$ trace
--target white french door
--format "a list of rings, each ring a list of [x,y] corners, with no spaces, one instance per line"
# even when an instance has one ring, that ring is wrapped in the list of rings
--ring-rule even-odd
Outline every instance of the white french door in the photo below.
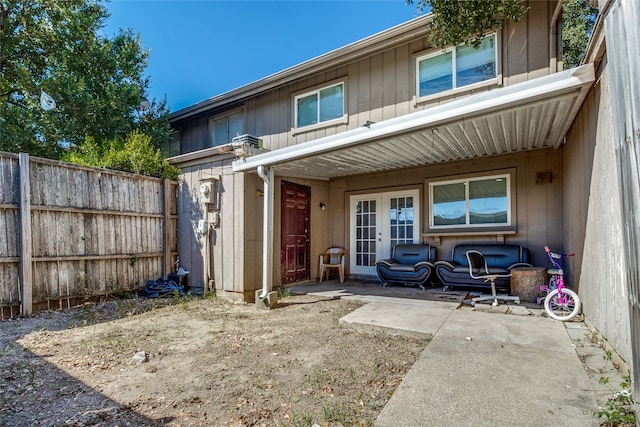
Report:
[[[375,275],[375,264],[376,260],[390,257],[393,246],[405,243],[418,243],[420,239],[419,214],[419,190],[413,190],[401,191],[350,196],[350,272],[354,274]]]

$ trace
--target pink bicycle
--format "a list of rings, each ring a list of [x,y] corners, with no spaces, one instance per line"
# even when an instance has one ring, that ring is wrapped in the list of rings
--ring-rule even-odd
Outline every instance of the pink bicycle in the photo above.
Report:
[[[550,276],[549,285],[542,285],[541,290],[549,293],[544,300],[544,309],[551,318],[562,321],[567,321],[572,319],[579,313],[581,306],[579,295],[565,286],[563,269],[560,264],[560,259],[563,257],[573,256],[575,254],[559,254],[552,252],[548,246],[545,246],[545,250],[554,268],[546,270]]]

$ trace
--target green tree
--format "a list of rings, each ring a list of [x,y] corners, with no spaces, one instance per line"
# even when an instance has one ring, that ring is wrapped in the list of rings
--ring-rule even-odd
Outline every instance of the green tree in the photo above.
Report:
[[[144,74],[149,52],[142,48],[139,36],[128,30],[122,30],[111,38],[105,36],[102,31],[109,14],[101,0],[0,0],[0,150],[26,153],[51,158],[60,158],[69,148],[81,143],[89,136],[98,143],[127,135],[137,128],[153,136],[153,145],[158,146],[169,134],[166,101],[153,101],[145,112],[139,108],[147,93],[149,78]],[[49,95],[56,106],[41,104],[41,97]]]
[[[585,53],[586,48],[597,16],[598,10],[591,7],[589,0],[563,0],[562,25],[562,42],[564,67],[568,69],[580,65]]]
[[[431,11],[434,15],[431,24],[432,31],[430,35],[430,40],[433,45],[442,48],[458,45],[465,42],[475,46],[479,44],[484,33],[502,26],[503,21],[510,20],[517,22],[528,11],[521,0],[416,0],[418,12]],[[588,0],[563,0],[562,27],[563,53],[564,68],[570,68],[579,65],[585,51],[597,14],[597,10],[591,7]],[[413,0],[407,0],[408,4],[413,4]]]
[[[430,40],[433,45],[442,48],[453,46],[466,42],[473,46],[477,47],[482,40],[484,33],[502,26],[503,21],[510,19],[517,22],[527,11],[520,0],[416,0],[418,12],[431,11],[434,15],[430,24],[431,28]],[[407,0],[407,4],[413,4],[413,0]]]

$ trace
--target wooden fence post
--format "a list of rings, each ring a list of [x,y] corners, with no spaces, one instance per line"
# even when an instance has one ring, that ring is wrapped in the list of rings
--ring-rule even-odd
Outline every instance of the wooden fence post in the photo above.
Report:
[[[170,195],[171,191],[171,185],[168,179],[164,178],[162,182],[163,196],[163,261],[162,272],[163,278],[167,278],[169,273],[171,272],[171,249],[169,245],[170,240],[169,235],[171,222],[170,221],[171,206],[170,203],[172,203]]]
[[[19,153],[20,183],[20,214],[21,218],[20,235],[20,246],[21,250],[20,257],[20,276],[22,292],[21,298],[22,308],[22,315],[25,317],[30,317],[32,313],[32,287],[33,275],[32,252],[32,241],[31,234],[32,228],[31,219],[30,162],[29,155],[25,153]]]

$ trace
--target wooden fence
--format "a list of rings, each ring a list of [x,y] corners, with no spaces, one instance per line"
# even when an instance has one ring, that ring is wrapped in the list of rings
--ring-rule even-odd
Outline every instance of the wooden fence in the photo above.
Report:
[[[85,300],[124,291],[141,289],[148,280],[156,279],[170,274],[177,259],[177,182],[121,172],[90,168],[49,160],[0,152],[0,319],[12,317],[48,309],[69,307]]]

